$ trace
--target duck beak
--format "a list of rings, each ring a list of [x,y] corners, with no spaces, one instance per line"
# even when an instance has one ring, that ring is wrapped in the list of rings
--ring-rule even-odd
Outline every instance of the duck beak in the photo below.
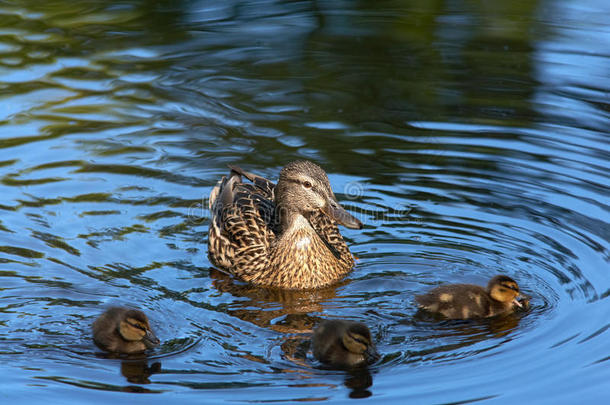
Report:
[[[519,308],[523,309],[526,308],[529,301],[529,296],[523,294],[519,294],[513,299],[512,304]]]
[[[530,304],[529,302],[531,298],[530,296],[522,294],[518,295],[513,301],[513,304],[517,307],[521,309],[525,310],[529,309]]]
[[[144,337],[143,340],[147,348],[152,348],[160,344],[160,341],[153,332],[149,329],[147,329]]]
[[[363,229],[363,223],[357,219],[350,214],[337,202],[333,199],[329,198],[327,202],[322,211],[332,219],[348,228],[355,229]]]
[[[369,345],[364,353],[364,355],[368,364],[370,364],[376,361],[380,358],[380,356],[376,349],[374,345]]]

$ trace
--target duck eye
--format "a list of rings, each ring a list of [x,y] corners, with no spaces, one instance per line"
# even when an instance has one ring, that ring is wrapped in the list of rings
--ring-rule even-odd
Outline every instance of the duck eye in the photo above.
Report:
[[[144,326],[137,322],[128,322],[129,325],[135,328],[145,331],[147,329]]]
[[[507,289],[514,290],[512,291],[519,292],[519,290],[518,286],[510,284],[502,284],[502,287],[505,287]]]
[[[304,181],[306,182],[303,182],[303,187],[307,189],[311,189],[312,187],[312,183],[308,181]]]

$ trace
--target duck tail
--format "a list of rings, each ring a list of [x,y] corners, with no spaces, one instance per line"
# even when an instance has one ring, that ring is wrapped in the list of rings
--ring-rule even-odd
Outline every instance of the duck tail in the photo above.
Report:
[[[273,196],[273,191],[276,184],[263,177],[246,171],[240,167],[235,165],[227,165],[231,170],[230,178],[235,175],[243,176],[249,180],[269,196]]]

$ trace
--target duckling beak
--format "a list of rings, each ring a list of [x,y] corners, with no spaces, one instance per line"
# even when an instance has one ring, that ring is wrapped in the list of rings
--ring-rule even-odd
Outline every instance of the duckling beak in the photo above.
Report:
[[[527,295],[523,294],[518,295],[513,301],[513,304],[519,308],[525,310],[529,309],[530,305],[530,301],[531,297]]]
[[[515,297],[512,302],[516,307],[523,309],[528,307],[530,297],[527,295],[521,293]]]
[[[323,207],[322,211],[332,219],[348,228],[355,229],[363,229],[363,223],[357,219],[350,214],[337,202],[330,198],[327,202],[327,204]]]
[[[143,341],[147,348],[152,348],[160,344],[160,341],[153,332],[149,329],[147,329]]]
[[[364,353],[365,358],[368,364],[370,364],[376,361],[380,358],[380,354],[379,354],[376,349],[374,345],[369,345]]]

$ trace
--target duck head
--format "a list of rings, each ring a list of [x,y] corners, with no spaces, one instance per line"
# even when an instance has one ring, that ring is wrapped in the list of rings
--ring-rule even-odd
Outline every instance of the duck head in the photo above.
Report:
[[[338,202],[333,192],[326,174],[322,168],[312,162],[303,160],[291,162],[281,170],[279,179],[274,192],[276,205],[283,228],[287,229],[298,214],[307,217],[309,213],[320,211],[336,222],[352,229],[362,229],[363,225],[360,221],[347,212]]]
[[[521,297],[520,290],[518,284],[510,277],[502,275],[499,275],[494,277],[489,281],[487,289],[492,299],[508,305],[512,304],[515,307],[522,308],[523,304],[517,299]]]
[[[153,332],[150,327],[148,319],[142,311],[131,309],[125,313],[119,324],[118,330],[121,337],[127,341],[142,341],[147,348],[152,348],[158,345],[160,341]]]
[[[343,346],[350,352],[364,357],[366,364],[370,364],[379,359],[380,357],[372,340],[370,331],[366,325],[355,322],[348,325],[342,337]]]

